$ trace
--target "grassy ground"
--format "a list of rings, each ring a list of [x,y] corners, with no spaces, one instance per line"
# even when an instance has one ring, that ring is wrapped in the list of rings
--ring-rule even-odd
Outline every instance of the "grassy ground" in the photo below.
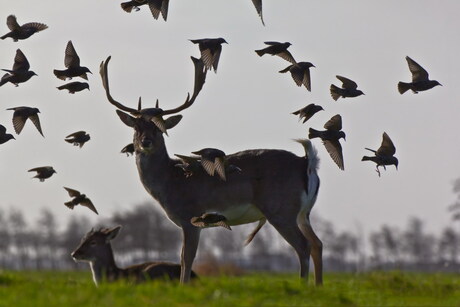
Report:
[[[302,284],[295,275],[254,274],[236,277],[201,277],[199,281],[184,286],[171,282],[152,282],[147,284],[135,285],[125,283],[105,284],[96,289],[88,272],[0,272],[0,306],[99,306],[204,306],[376,306],[460,306],[460,276],[452,274],[422,274],[394,272],[359,274],[326,274],[324,287]]]

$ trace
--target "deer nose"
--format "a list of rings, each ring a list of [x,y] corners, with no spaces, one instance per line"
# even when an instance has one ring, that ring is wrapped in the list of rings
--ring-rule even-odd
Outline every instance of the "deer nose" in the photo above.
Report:
[[[148,139],[143,139],[141,142],[141,146],[144,148],[148,148],[152,145],[152,141]]]

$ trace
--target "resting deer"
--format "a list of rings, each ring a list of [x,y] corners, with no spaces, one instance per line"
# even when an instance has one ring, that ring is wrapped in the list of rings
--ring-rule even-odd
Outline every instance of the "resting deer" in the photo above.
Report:
[[[170,220],[183,230],[183,242],[181,256],[181,282],[189,282],[192,266],[197,250],[201,229],[192,225],[191,218],[210,212],[224,216],[230,226],[243,224],[259,221],[259,225],[250,236],[249,242],[263,225],[267,219],[284,238],[296,251],[300,264],[300,276],[308,280],[309,258],[311,253],[315,268],[315,280],[317,285],[322,284],[322,243],[316,235],[311,226],[309,216],[317,197],[319,186],[319,178],[317,174],[318,160],[316,151],[308,140],[301,140],[307,155],[300,157],[288,151],[267,149],[247,150],[227,155],[227,162],[238,167],[242,171],[229,174],[225,181],[210,176],[203,172],[198,172],[189,177],[185,176],[183,170],[176,166],[180,160],[170,158],[166,148],[163,133],[160,129],[158,122],[162,121],[164,129],[169,130],[178,124],[182,116],[176,115],[163,119],[163,116],[175,114],[189,107],[193,104],[204,84],[206,75],[202,61],[192,57],[195,67],[195,80],[193,95],[188,94],[185,102],[177,108],[165,110],[158,108],[142,109],[139,102],[138,109],[128,107],[115,100],[110,93],[108,74],[109,56],[106,61],[101,63],[100,72],[107,99],[118,108],[117,113],[123,123],[134,129],[134,144],[137,167],[141,181],[147,191],[163,208]],[[144,116],[145,113],[155,114],[156,118]]]
[[[97,285],[104,281],[111,282],[121,279],[137,282],[162,278],[166,278],[172,280],[180,278],[181,266],[177,264],[166,262],[148,262],[130,266],[124,269],[118,268],[115,262],[113,253],[110,241],[117,236],[122,226],[117,226],[112,228],[102,228],[98,230],[92,230],[84,236],[80,244],[71,254],[75,261],[82,261],[89,262],[92,272],[94,283]],[[197,277],[193,271],[191,277]]]

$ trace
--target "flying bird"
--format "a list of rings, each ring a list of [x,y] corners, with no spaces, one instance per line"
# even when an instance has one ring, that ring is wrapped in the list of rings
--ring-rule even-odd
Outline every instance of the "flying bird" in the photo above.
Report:
[[[12,119],[15,132],[19,135],[23,129],[24,126],[27,120],[30,119],[37,129],[42,136],[44,136],[42,131],[38,114],[40,112],[38,108],[34,108],[22,106],[19,107],[9,108],[6,110],[12,110],[14,111],[13,115],[13,119]]]
[[[139,6],[145,5],[148,4],[152,15],[154,19],[158,19],[161,13],[162,16],[165,21],[167,20],[168,8],[169,4],[169,0],[133,0],[121,3],[121,6],[123,10],[129,13],[131,13],[134,8],[137,11],[139,11]]]
[[[33,76],[37,74],[30,70],[30,65],[27,59],[21,50],[17,49],[12,70],[2,69],[2,70],[7,72],[0,80],[0,86],[8,82],[13,83],[17,87],[19,83],[23,83],[29,80]]]
[[[398,90],[400,94],[403,94],[410,89],[416,94],[420,91],[425,91],[430,89],[438,85],[442,86],[438,81],[434,80],[429,80],[429,75],[427,71],[421,66],[416,62],[410,58],[411,57],[406,56],[407,64],[408,62],[409,69],[412,75],[412,82],[409,83],[401,82],[398,83]]]
[[[69,41],[66,47],[65,52],[64,64],[67,69],[63,70],[59,70],[55,69],[53,72],[57,78],[65,81],[68,78],[72,79],[72,77],[80,77],[88,81],[87,74],[92,72],[86,67],[80,66],[80,59],[73,45],[72,41]]]
[[[309,139],[317,138],[321,139],[326,149],[333,160],[341,170],[344,170],[344,162],[341,144],[339,143],[340,138],[346,138],[346,134],[342,131],[342,121],[341,117],[338,113],[337,115],[333,116],[329,121],[325,123],[324,128],[327,129],[323,131],[319,131],[312,128],[309,129]]]
[[[121,3],[121,7],[125,12],[130,13],[131,13],[134,8],[135,11],[139,11],[140,10],[140,6],[148,4],[147,1],[148,0],[132,0],[130,1],[129,1]]]
[[[264,19],[263,21],[262,6],[262,0],[252,0],[253,3],[259,16],[261,19],[263,25],[265,26]]]
[[[315,67],[312,63],[308,62],[297,62],[299,63],[292,64],[287,67],[284,69],[278,72],[283,73],[290,72],[292,77],[296,84],[296,85],[300,87],[300,86],[304,85],[307,90],[311,91],[310,67]]]
[[[273,56],[276,55],[293,64],[297,64],[291,53],[287,50],[290,45],[291,47],[291,43],[287,42],[283,43],[272,41],[263,42],[269,46],[263,49],[257,50],[254,51],[261,57],[265,54],[269,54]]]
[[[330,92],[333,99],[336,101],[341,97],[345,98],[348,97],[356,97],[364,94],[362,91],[357,89],[357,83],[349,79],[342,76],[337,75],[336,77],[342,82],[342,88],[340,88],[333,84],[331,84],[330,88]]]
[[[225,166],[225,162],[226,154],[221,150],[213,148],[205,148],[198,151],[192,152],[194,154],[200,156],[201,164],[206,172],[213,177],[216,172],[222,180],[226,181]]]
[[[198,44],[201,55],[201,58],[207,70],[212,70],[213,68],[216,73],[220,56],[222,49],[222,44],[227,43],[225,39],[221,38],[205,38],[203,39],[191,39],[190,41],[195,44]]]
[[[180,162],[174,165],[177,167],[181,168],[183,171],[186,178],[190,177],[191,176],[196,172],[202,169],[201,161],[199,157],[192,156],[188,156],[177,154],[174,155],[179,158]]]
[[[27,23],[22,25],[19,25],[15,16],[13,15],[8,15],[6,24],[11,31],[6,34],[0,37],[3,40],[8,37],[10,37],[16,42],[19,40],[23,40],[28,38],[35,33],[42,31],[48,28],[48,26],[42,23],[34,22]]]
[[[392,141],[386,132],[384,132],[382,138],[382,142],[380,147],[376,150],[366,148],[364,149],[368,150],[372,152],[376,155],[374,156],[363,156],[362,161],[371,161],[376,163],[376,170],[380,178],[380,173],[379,166],[383,166],[386,171],[386,165],[395,165],[396,169],[398,169],[398,159],[393,155],[396,153],[396,149]]]
[[[135,151],[134,145],[135,144],[131,143],[122,148],[121,153],[125,153],[128,157],[130,154],[133,155]]]
[[[88,208],[97,214],[99,214],[98,213],[95,207],[89,198],[87,198],[85,194],[82,194],[78,191],[70,188],[64,187],[64,188],[68,193],[71,198],[72,196],[72,200],[64,203],[68,208],[72,209],[76,206],[79,205],[84,206]]]
[[[228,223],[228,221],[226,217],[218,213],[206,213],[198,217],[193,217],[191,220],[192,225],[202,228],[209,227],[213,227],[220,226],[225,228],[231,230],[231,228]]]
[[[84,144],[90,140],[90,135],[88,134],[84,131],[79,131],[66,136],[65,141],[74,145],[74,146],[78,146],[81,148],[82,148]]]
[[[62,90],[66,89],[71,94],[82,91],[85,89],[86,89],[90,90],[89,85],[89,84],[85,82],[73,81],[58,87],[57,88],[57,89]]]
[[[304,123],[312,117],[313,115],[322,110],[324,110],[322,107],[313,103],[311,103],[303,108],[292,113],[292,114],[300,116],[299,117],[299,122],[303,117],[303,122],[301,123]]]
[[[32,178],[38,178],[40,182],[44,182],[46,178],[47,179],[49,178],[56,172],[53,168],[52,166],[46,166],[42,167],[39,167],[28,170],[28,172],[37,172],[37,174]]]
[[[6,128],[2,125],[0,125],[0,144],[3,144],[7,142],[12,139],[15,139],[13,135],[8,133],[6,133]]]

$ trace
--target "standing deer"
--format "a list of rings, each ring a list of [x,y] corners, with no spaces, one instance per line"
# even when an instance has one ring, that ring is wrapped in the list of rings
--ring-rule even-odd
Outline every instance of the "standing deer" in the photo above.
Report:
[[[156,123],[161,118],[166,129],[172,129],[181,119],[182,115],[174,115],[163,120],[163,116],[177,113],[191,106],[204,85],[206,75],[202,61],[192,57],[195,67],[195,77],[193,96],[188,95],[184,103],[176,108],[165,110],[158,108],[142,109],[140,103],[136,109],[125,106],[114,99],[110,94],[108,72],[109,57],[101,63],[100,72],[108,101],[118,108],[117,113],[123,123],[134,129],[134,144],[137,167],[141,181],[147,191],[163,208],[170,220],[182,229],[183,239],[181,258],[181,283],[189,282],[193,262],[196,255],[201,229],[192,225],[191,219],[206,213],[215,213],[226,217],[229,226],[238,225],[259,221],[259,224],[247,240],[250,241],[267,219],[296,251],[300,264],[300,276],[308,281],[309,257],[311,253],[315,269],[315,281],[317,285],[322,284],[322,243],[312,229],[309,218],[310,212],[316,200],[320,183],[317,171],[319,160],[316,152],[309,140],[300,140],[305,149],[306,155],[301,157],[284,150],[261,149],[241,151],[227,156],[228,163],[240,168],[241,172],[229,173],[226,181],[220,180],[203,172],[198,172],[187,178],[182,170],[176,166],[180,161],[169,157],[165,144],[163,134]],[[156,114],[156,120],[142,114]]]
[[[93,277],[94,282],[97,286],[103,281],[112,282],[121,279],[126,279],[132,281],[139,282],[161,278],[168,278],[171,280],[180,278],[181,266],[177,264],[166,262],[149,262],[130,266],[124,269],[118,268],[115,262],[113,253],[110,241],[117,236],[122,226],[117,226],[112,228],[102,228],[98,230],[92,230],[84,236],[80,244],[71,254],[75,261],[84,261],[89,262]],[[195,278],[197,276],[193,271],[191,277]]]

